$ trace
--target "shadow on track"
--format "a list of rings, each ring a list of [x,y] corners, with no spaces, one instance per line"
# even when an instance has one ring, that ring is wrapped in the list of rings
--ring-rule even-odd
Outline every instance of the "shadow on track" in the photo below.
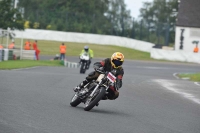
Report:
[[[96,107],[95,106],[92,110],[88,111],[84,111],[83,106],[72,107],[70,106],[72,108],[75,110],[75,109],[81,111],[88,113],[105,114],[103,115],[114,115],[126,117],[131,117],[131,115],[126,113],[123,111],[116,110],[112,110],[106,109],[107,110]]]

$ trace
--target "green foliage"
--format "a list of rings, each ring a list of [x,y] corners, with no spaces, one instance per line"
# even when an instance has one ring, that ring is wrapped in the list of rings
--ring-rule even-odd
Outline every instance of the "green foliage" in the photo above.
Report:
[[[162,36],[162,38],[168,39],[171,43],[173,43],[175,38],[175,25],[177,16],[176,16],[178,9],[178,0],[154,0],[152,3],[148,2],[144,2],[143,6],[140,10],[140,15],[144,22],[144,25],[146,25],[146,28],[152,30],[150,31],[154,31],[153,34],[156,34],[158,39],[156,40],[160,40],[160,36]],[[165,38],[166,37],[166,33],[169,33],[170,37],[169,38]],[[164,44],[164,42],[162,42],[156,41],[159,43]],[[155,41],[154,39],[153,41]],[[167,41],[166,39],[165,41]]]
[[[25,8],[25,13],[24,15],[25,19],[33,23],[36,22],[40,23],[40,29],[46,29],[48,25],[52,26],[47,28],[49,29],[62,31],[79,32],[88,33],[109,34],[113,34],[120,35],[124,36],[125,30],[128,30],[131,26],[131,20],[130,11],[126,11],[126,5],[124,4],[124,0],[117,0],[109,2],[108,0],[92,0],[94,1],[88,0],[70,0],[66,1],[60,0],[54,1],[56,0],[28,0],[30,1],[24,0],[20,0],[19,6]],[[122,10],[116,10],[120,8]],[[30,28],[34,28],[31,25]]]
[[[152,2],[144,2],[143,6],[140,11],[140,18],[136,20],[130,16],[130,11],[126,9],[126,4],[125,6],[124,0],[64,0],[28,0],[20,0],[19,7],[25,8],[24,18],[30,22],[30,28],[35,28],[34,22],[39,22],[39,29],[46,29],[63,31],[102,34],[129,37],[136,39],[147,41],[154,43],[159,43],[164,45],[168,43],[174,43],[175,35],[175,29],[174,27],[176,19],[176,13],[178,10],[178,0],[155,0]],[[169,33],[169,37],[167,39],[167,33]]]
[[[5,29],[7,29],[9,27],[12,29],[18,29],[23,30],[24,28],[24,19],[22,17],[21,13],[16,9],[14,9],[11,3],[12,3],[12,0],[1,0],[0,3],[0,28]]]
[[[10,61],[6,61],[0,62],[1,66],[0,64],[0,69],[13,69],[24,68],[38,66],[64,66],[59,62],[61,61],[44,61],[28,60],[8,60]]]
[[[34,22],[33,27],[34,29],[38,29],[40,27],[40,23],[36,22]]]
[[[188,78],[193,81],[197,81],[200,82],[200,73],[193,73],[195,74],[189,73],[191,74],[179,74],[178,76],[182,78]]]

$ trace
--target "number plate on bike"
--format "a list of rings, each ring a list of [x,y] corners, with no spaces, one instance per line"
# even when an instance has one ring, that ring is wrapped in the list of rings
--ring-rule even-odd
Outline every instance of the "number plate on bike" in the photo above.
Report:
[[[110,81],[110,82],[114,83],[116,79],[116,78],[113,74],[109,72],[107,76],[107,77]]]

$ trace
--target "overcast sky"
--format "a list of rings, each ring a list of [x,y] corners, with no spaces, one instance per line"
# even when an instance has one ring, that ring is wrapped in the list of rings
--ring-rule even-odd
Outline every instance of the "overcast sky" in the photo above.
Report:
[[[136,19],[138,19],[139,13],[139,11],[143,4],[143,2],[153,2],[153,0],[124,0],[125,4],[127,5],[127,9],[131,10],[131,16],[135,18]]]

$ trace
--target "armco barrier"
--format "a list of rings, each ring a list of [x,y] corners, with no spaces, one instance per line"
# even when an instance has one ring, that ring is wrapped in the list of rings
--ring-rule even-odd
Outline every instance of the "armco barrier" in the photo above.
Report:
[[[15,30],[14,32],[16,36],[14,37],[19,38],[27,39],[42,40],[60,41],[65,42],[71,42],[84,43],[102,45],[113,45],[118,46],[125,47],[138,50],[141,51],[148,52],[150,53],[152,46],[156,45],[155,44],[147,42],[137,40],[129,38],[116,36],[105,35],[91,34],[84,33],[66,32],[57,31],[47,30],[31,29],[27,29],[23,31],[21,31]]]
[[[22,50],[22,52],[23,53],[19,53],[21,52],[21,50],[17,49],[13,49],[13,53],[16,57],[20,57],[21,55],[22,54],[21,60],[22,59],[26,59],[33,60],[35,59],[35,51],[33,50]]]
[[[25,59],[34,60],[35,58],[35,50],[22,50],[22,58],[20,59]]]
[[[183,51],[174,51],[170,50],[154,49],[152,47],[151,54],[151,58],[158,59],[159,59],[174,61],[188,62],[195,63],[200,63],[200,53],[196,53]]]

